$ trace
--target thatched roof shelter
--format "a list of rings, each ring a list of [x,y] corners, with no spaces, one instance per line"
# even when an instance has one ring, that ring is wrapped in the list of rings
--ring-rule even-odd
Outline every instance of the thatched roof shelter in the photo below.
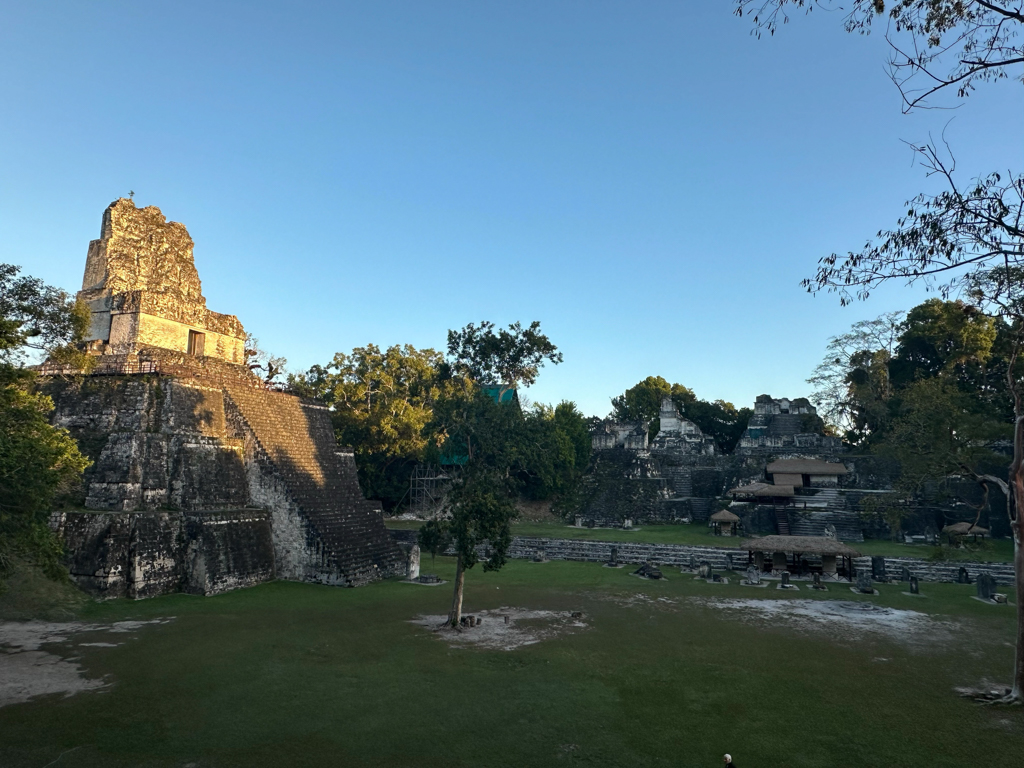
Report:
[[[828,537],[771,535],[755,539],[748,540],[743,548],[751,552],[773,553],[777,552],[828,555],[833,555],[852,558],[859,557],[860,553],[844,543]]]
[[[745,496],[779,498],[786,498],[793,497],[795,494],[793,487],[788,485],[776,485],[760,482],[756,482],[747,485],[734,488],[728,491],[728,494],[736,496]]]
[[[954,535],[977,535],[984,536],[989,534],[989,529],[966,522],[959,522],[944,527],[941,532]]]
[[[842,463],[834,463],[813,459],[782,459],[768,464],[766,472],[773,474],[822,475],[832,476],[849,474],[847,468]]]
[[[740,517],[733,513],[727,510],[721,510],[716,512],[710,516],[710,521],[720,523],[736,523],[740,522]]]

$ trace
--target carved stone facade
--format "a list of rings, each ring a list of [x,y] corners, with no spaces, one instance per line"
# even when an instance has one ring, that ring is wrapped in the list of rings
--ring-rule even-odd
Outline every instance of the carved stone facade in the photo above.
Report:
[[[153,206],[138,209],[130,199],[121,198],[110,205],[103,214],[100,238],[90,242],[82,287],[77,297],[88,305],[92,314],[88,340],[93,351],[102,354],[132,354],[144,347],[155,347],[202,356],[208,356],[238,364],[244,363],[245,332],[237,317],[208,311],[193,257],[193,242],[183,224],[167,221],[159,209]]]
[[[806,398],[789,399],[785,398],[776,399],[767,394],[756,397],[754,412],[737,446],[737,453],[744,454],[767,453],[808,454],[833,453],[842,450],[841,438],[822,435],[822,423],[814,408]]]
[[[624,448],[630,451],[645,451],[648,447],[648,424],[642,421],[632,422],[621,422],[610,419],[605,419],[597,424],[592,431],[592,450],[608,450],[616,448]]]

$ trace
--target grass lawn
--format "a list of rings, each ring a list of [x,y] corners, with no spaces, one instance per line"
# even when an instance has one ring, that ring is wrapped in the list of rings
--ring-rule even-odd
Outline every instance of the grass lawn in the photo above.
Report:
[[[106,676],[109,688],[67,697],[52,695],[0,709],[0,766],[16,768],[59,766],[155,767],[498,766],[716,766],[728,750],[740,766],[919,766],[940,767],[1018,764],[1024,730],[1024,710],[979,706],[954,694],[953,687],[1007,679],[1012,661],[1014,608],[978,604],[972,586],[923,584],[924,598],[905,597],[900,586],[883,586],[877,598],[856,597],[840,584],[823,596],[926,612],[937,630],[915,635],[915,642],[864,632],[813,630],[712,607],[706,598],[821,600],[807,588],[795,593],[700,582],[670,570],[666,582],[643,581],[619,570],[584,563],[511,561],[500,573],[469,572],[465,607],[472,612],[504,606],[584,612],[587,627],[511,651],[456,648],[408,621],[420,614],[444,614],[450,599],[449,586],[423,587],[391,581],[353,590],[280,582],[215,597],[171,596],[149,600],[90,603],[72,608],[81,620],[97,623],[174,617],[121,635],[97,631],[43,647],[60,655],[77,657],[89,677]],[[424,559],[424,570],[452,578],[451,559]]]
[[[607,528],[578,528],[559,522],[521,522],[513,524],[513,533],[518,536],[578,539],[620,542],[639,542],[661,544],[680,544],[722,547],[738,547],[744,542],[741,538],[715,536],[706,525],[647,525],[631,531]],[[941,549],[943,559],[956,561],[1013,562],[1013,544],[1011,539],[998,539],[989,541],[982,541],[970,549],[957,550],[946,547]],[[850,544],[864,555],[877,555],[928,558],[934,557],[940,550],[937,546],[907,545],[893,541],[873,539]],[[388,528],[417,529],[424,523],[420,521],[386,520]]]

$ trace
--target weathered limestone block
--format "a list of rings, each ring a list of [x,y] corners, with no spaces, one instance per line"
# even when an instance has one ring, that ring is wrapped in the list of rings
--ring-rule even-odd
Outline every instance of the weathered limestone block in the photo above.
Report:
[[[248,507],[247,483],[244,470],[241,439],[229,431],[225,416],[222,390],[195,386],[174,379],[159,377],[83,377],[77,381],[51,380],[43,386],[55,401],[54,422],[68,429],[95,463],[86,473],[84,503],[87,508],[129,511],[166,508],[192,510]]]
[[[241,510],[218,513],[96,513],[80,512],[62,513],[54,523],[65,543],[68,567],[74,581],[87,592],[103,599],[122,597],[138,599],[180,592],[208,595],[275,579],[271,528],[268,514],[262,510]]]

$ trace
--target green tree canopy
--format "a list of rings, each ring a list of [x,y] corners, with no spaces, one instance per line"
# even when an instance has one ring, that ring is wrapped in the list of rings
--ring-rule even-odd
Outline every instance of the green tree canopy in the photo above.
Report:
[[[423,459],[431,437],[428,427],[434,419],[433,409],[438,401],[458,387],[458,382],[441,377],[442,355],[431,349],[418,349],[410,345],[392,346],[384,351],[372,344],[354,349],[350,354],[338,353],[327,366],[314,365],[306,373],[289,376],[289,386],[298,394],[320,400],[330,407],[337,440],[354,448],[364,492],[392,509],[400,502],[407,489],[411,467]]]
[[[30,277],[18,277],[19,268],[0,264],[0,580],[9,571],[12,555],[19,554],[34,558],[51,577],[67,576],[60,564],[60,545],[48,527],[48,516],[56,495],[77,482],[88,463],[67,431],[51,426],[47,416],[53,409],[53,401],[33,390],[35,374],[19,365],[28,350],[45,350],[65,361],[79,354],[75,346],[88,327],[88,315],[63,292]]]
[[[484,322],[478,327],[471,324],[459,331],[449,331],[449,367],[457,382],[435,405],[432,429],[438,450],[458,451],[466,457],[449,490],[447,516],[429,521],[420,531],[420,544],[434,553],[451,546],[456,552],[457,566],[449,624],[457,630],[461,617],[466,571],[479,562],[478,547],[487,546],[484,570],[496,570],[504,564],[511,537],[511,523],[517,513],[515,501],[526,488],[557,488],[566,468],[573,468],[577,452],[578,430],[559,431],[559,424],[573,424],[575,409],[562,408],[561,417],[542,408],[524,415],[518,400],[502,397],[508,389],[532,384],[545,360],[557,364],[563,358],[535,321],[527,330],[517,322],[495,335],[492,323]],[[490,389],[498,385],[497,397]]]
[[[534,321],[525,329],[517,322],[495,332],[493,323],[485,321],[478,326],[472,323],[458,331],[448,330],[448,350],[449,364],[454,372],[480,385],[497,385],[504,391],[522,386],[529,387],[534,383],[542,366],[547,362],[558,365],[564,357],[541,331],[539,321]]]

